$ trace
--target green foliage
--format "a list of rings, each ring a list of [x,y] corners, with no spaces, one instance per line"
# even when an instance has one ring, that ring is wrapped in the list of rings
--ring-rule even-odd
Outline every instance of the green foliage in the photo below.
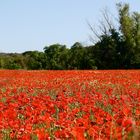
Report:
[[[41,69],[45,69],[46,67],[46,57],[44,53],[43,52],[33,51],[27,51],[29,52],[24,52],[23,55],[25,57],[25,61],[27,68],[28,69],[37,70]]]
[[[44,49],[44,51],[46,55],[47,59],[47,69],[67,69],[68,54],[68,50],[65,45],[55,44],[52,45],[48,47],[47,45]]]
[[[140,14],[136,12],[134,12],[130,14],[129,9],[129,5],[127,4],[118,4],[117,7],[118,5],[119,20],[120,26],[120,30],[123,38],[123,42],[125,47],[126,53],[124,57],[125,57],[126,61],[126,68],[140,68]]]
[[[0,68],[5,69],[22,69],[23,68],[23,64],[24,62],[23,61],[21,56],[20,58],[20,56],[16,54],[11,54],[13,55],[10,54],[8,55],[0,56]]]
[[[71,48],[67,48],[65,45],[57,44],[53,44],[49,46],[44,47],[44,52],[34,51],[28,51],[21,54],[8,54],[0,53],[0,69],[25,69],[40,70],[44,69],[53,70],[78,69],[135,69],[140,69],[140,15],[138,12],[134,12],[130,13],[129,6],[128,4],[117,3],[119,27],[114,27],[111,22],[111,21],[106,13],[103,13],[103,17],[104,19],[100,26],[101,34],[97,34],[93,29],[90,24],[90,28],[99,40],[94,43],[94,45],[88,46],[83,46],[81,43],[77,42],[72,45]]]
[[[117,5],[119,16],[119,31],[118,29],[113,27],[111,23],[109,21],[108,16],[104,15],[105,21],[106,21],[108,26],[107,27],[105,23],[101,24],[101,28],[103,32],[101,35],[97,35],[99,36],[99,41],[94,44],[96,45],[92,46],[92,50],[95,61],[96,66],[100,69],[132,69],[140,68],[140,14],[136,12],[134,12],[130,14],[129,9],[129,5],[127,4],[123,4],[119,3]]]

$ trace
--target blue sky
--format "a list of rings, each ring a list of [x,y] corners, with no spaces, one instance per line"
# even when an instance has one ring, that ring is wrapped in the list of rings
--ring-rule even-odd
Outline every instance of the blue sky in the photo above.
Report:
[[[78,41],[84,44],[89,44],[89,34],[91,33],[86,21],[87,20],[96,27],[100,18],[101,20],[101,10],[107,7],[114,17],[117,16],[116,8],[115,4],[121,1],[117,0],[0,0],[0,52],[22,52],[30,50],[36,50],[43,51],[44,46],[47,46],[56,43],[64,44],[69,47],[73,45],[74,43]],[[126,2],[130,4],[131,11],[136,11],[140,12],[140,0],[122,0],[122,2]]]

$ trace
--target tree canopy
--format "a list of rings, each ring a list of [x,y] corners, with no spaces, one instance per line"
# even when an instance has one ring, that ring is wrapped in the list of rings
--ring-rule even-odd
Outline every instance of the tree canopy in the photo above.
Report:
[[[125,4],[119,3],[117,4],[118,16],[118,27],[113,26],[113,24],[107,13],[103,13],[103,21],[99,24],[100,33],[96,32],[91,24],[89,24],[91,30],[98,39],[98,40],[91,45],[87,46],[83,46],[83,44],[79,42],[75,42],[69,49],[66,45],[60,44],[53,44],[49,46],[44,46],[44,52],[34,51],[28,51],[21,54],[12,54],[0,53],[0,69],[34,69],[38,70],[39,69],[57,70],[78,69],[140,69],[140,13],[136,12],[130,12],[129,4],[123,3]],[[94,35],[91,39],[94,40]]]

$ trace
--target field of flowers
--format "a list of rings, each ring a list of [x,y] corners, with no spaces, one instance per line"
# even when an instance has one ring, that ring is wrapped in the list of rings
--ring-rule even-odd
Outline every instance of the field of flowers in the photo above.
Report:
[[[18,70],[20,71],[1,70],[0,73],[0,139],[7,140],[54,140],[92,140],[118,140],[124,139],[132,140],[130,139],[139,140],[140,128],[140,70],[136,70],[97,71],[28,71]]]

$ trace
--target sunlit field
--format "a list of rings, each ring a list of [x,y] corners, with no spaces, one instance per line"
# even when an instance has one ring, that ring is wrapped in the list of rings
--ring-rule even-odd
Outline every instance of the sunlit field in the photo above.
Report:
[[[7,140],[47,140],[51,139],[64,140],[123,140],[129,139],[139,140],[140,128],[140,70],[131,70],[97,71],[57,71],[28,71],[20,70],[18,71],[2,70],[0,72],[0,139]]]

